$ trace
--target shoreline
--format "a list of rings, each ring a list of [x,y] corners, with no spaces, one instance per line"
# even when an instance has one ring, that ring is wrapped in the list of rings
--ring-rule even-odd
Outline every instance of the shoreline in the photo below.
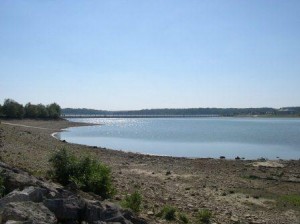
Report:
[[[188,216],[190,220],[194,220],[198,210],[204,207],[213,213],[212,223],[231,223],[236,219],[243,223],[297,223],[300,218],[300,208],[289,203],[278,200],[288,195],[300,195],[300,160],[281,160],[274,164],[260,163],[256,160],[239,160],[173,157],[150,155],[122,151],[63,142],[51,136],[53,129],[60,130],[69,127],[82,126],[87,124],[69,122],[65,120],[55,121],[16,120],[12,123],[45,128],[47,129],[38,129],[19,126],[0,125],[0,138],[4,144],[0,149],[0,156],[2,161],[15,167],[26,170],[38,177],[46,177],[49,166],[48,160],[53,151],[63,147],[81,157],[87,154],[111,167],[114,184],[118,192],[114,199],[118,204],[127,194],[139,189],[143,197],[143,205],[141,216],[146,218],[149,223],[168,223],[155,216],[165,205],[171,205]]]

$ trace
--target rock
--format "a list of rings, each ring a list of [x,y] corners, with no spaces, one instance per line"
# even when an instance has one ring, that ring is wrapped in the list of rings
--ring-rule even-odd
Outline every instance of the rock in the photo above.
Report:
[[[125,218],[126,219],[130,221],[131,223],[138,224],[147,224],[147,222],[143,219],[135,216],[132,212],[133,211],[128,210],[124,210],[123,212],[122,210],[122,214]]]
[[[58,220],[63,222],[73,220],[77,220],[79,217],[80,210],[84,207],[84,205],[80,199],[76,197],[71,197],[67,198],[49,199],[44,200],[44,205],[52,212],[53,212]]]
[[[22,221],[22,223],[41,224],[52,224],[57,223],[57,221],[53,213],[42,204],[41,203],[27,202],[15,202],[13,203],[9,203],[5,208],[3,211],[2,216],[2,223],[18,223],[18,221]]]
[[[152,211],[148,211],[147,214],[149,216],[153,216],[154,214],[154,212]]]
[[[37,202],[41,202],[43,201],[43,197],[47,192],[47,190],[38,187],[34,187],[33,186],[29,187],[24,189],[25,190],[19,191],[17,190],[13,191],[0,200],[0,211],[4,209],[4,208],[8,203],[15,202],[21,202],[28,201]]]
[[[121,201],[122,199],[123,198],[119,195],[116,195],[114,199],[118,201]]]
[[[239,222],[239,221],[238,217],[234,216],[233,217],[232,215],[230,219],[233,224],[238,224]]]
[[[89,223],[91,223],[95,221],[104,220],[104,209],[100,202],[99,201],[95,201],[85,200],[86,205],[85,210],[85,211],[82,218]]]
[[[103,203],[103,206],[105,210],[104,213],[104,220],[107,221],[114,222],[112,221],[117,219],[114,218],[121,216],[119,215],[121,215],[120,208],[116,205],[108,202],[104,202],[106,203]],[[114,221],[115,222],[117,221]]]
[[[17,189],[23,189],[24,187],[31,186],[36,186],[37,180],[36,178],[32,178],[28,175],[25,175],[21,173],[16,173],[11,171],[7,171],[3,174],[6,176],[6,187],[9,192],[14,190]]]

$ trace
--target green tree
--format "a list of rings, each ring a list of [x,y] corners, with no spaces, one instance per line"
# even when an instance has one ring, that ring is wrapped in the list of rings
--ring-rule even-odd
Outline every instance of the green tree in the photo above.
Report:
[[[46,107],[42,104],[38,104],[37,107],[38,118],[49,118],[49,113]]]
[[[25,117],[28,118],[37,118],[39,114],[38,113],[38,109],[37,105],[34,105],[30,103],[27,103],[24,108],[25,112]]]
[[[54,103],[53,103],[49,105],[48,104],[47,109],[48,113],[50,118],[54,118],[56,119],[60,117],[61,113],[61,108],[58,104]]]
[[[23,105],[22,105],[11,99],[6,99],[4,102],[2,109],[4,114],[7,118],[23,118],[24,114],[24,109]]]

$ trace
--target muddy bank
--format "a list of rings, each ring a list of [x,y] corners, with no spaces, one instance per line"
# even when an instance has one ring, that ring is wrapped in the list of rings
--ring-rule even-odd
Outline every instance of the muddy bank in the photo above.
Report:
[[[1,160],[13,166],[24,169],[37,176],[46,177],[46,172],[49,168],[48,160],[52,152],[63,147],[75,153],[79,156],[90,155],[111,167],[118,194],[114,198],[115,202],[119,202],[127,193],[139,188],[144,198],[143,203],[142,216],[154,223],[164,223],[165,221],[155,216],[165,205],[170,205],[187,214],[191,222],[195,224],[195,217],[198,211],[204,208],[209,209],[213,215],[211,223],[300,223],[300,171],[300,160],[271,162],[215,159],[193,159],[153,156],[130,153],[94,147],[90,147],[62,142],[52,137],[52,133],[71,126],[78,126],[87,124],[73,123],[64,120],[56,121],[41,121],[23,120],[21,121],[6,121],[15,124],[20,124],[24,126],[16,126],[1,124],[1,136],[2,142],[0,150]],[[33,128],[27,126],[41,127]]]

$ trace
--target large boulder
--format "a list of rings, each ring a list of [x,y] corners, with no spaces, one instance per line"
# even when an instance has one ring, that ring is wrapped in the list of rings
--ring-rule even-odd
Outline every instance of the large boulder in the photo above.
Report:
[[[0,162],[0,172],[5,178],[5,182],[6,192],[10,192],[17,189],[22,190],[27,187],[32,186],[39,187],[47,190],[56,194],[58,189],[62,189],[62,186],[58,184],[51,182],[46,181],[42,179],[39,179],[31,175],[30,175],[26,172],[19,169],[13,168],[8,165],[4,163]]]
[[[81,214],[82,210],[85,206],[81,199],[78,199],[80,198],[73,196],[75,197],[64,198],[48,199],[44,200],[44,204],[48,209],[54,213],[58,220],[58,221],[63,222],[82,219],[81,218]]]
[[[26,201],[28,202],[17,202],[9,203],[4,209],[2,215],[2,222],[3,224],[8,222],[12,223],[17,222],[36,224],[53,224],[57,223],[57,220],[54,214],[41,203],[37,203]]]
[[[104,202],[102,203],[105,209],[104,212],[104,219],[103,221],[110,223],[115,223],[113,222],[124,224],[132,224],[132,222],[128,220],[123,216],[121,208],[117,205],[109,202]]]
[[[23,189],[22,191],[16,190],[13,191],[0,200],[0,211],[2,211],[7,204],[13,202],[23,202],[28,201],[37,202],[41,202],[43,201],[43,197],[47,192],[47,190],[37,187],[30,186],[30,187]]]
[[[90,223],[92,223],[100,220],[104,220],[104,211],[105,209],[99,201],[85,200],[85,209],[82,215],[82,219],[87,222]]]

